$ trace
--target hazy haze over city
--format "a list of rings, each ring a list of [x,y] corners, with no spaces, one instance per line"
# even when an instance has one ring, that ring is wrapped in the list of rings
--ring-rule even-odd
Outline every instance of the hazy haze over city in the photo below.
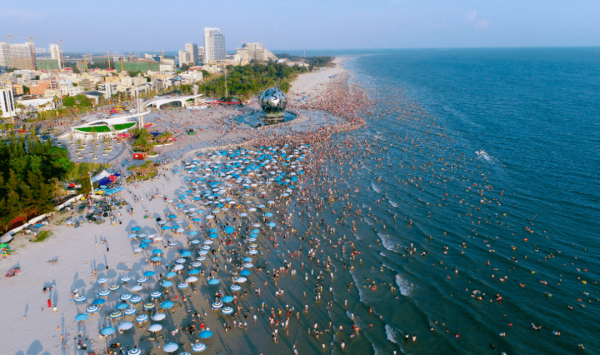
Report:
[[[22,2],[4,2],[0,7],[0,33],[25,37],[33,36],[37,47],[45,47],[56,39],[62,39],[65,51],[144,50],[156,49],[177,50],[184,42],[196,42],[202,44],[203,27],[219,27],[227,39],[227,49],[231,50],[240,45],[242,38],[248,42],[264,42],[265,46],[273,50],[290,49],[340,49],[472,47],[570,46],[596,46],[600,39],[600,2],[588,0],[570,2],[531,0],[527,1],[505,0],[501,1],[381,0],[377,1],[331,0],[293,2],[289,1],[274,1],[168,2],[152,0],[144,1],[104,1],[82,6],[81,2],[59,0],[50,2],[35,0]],[[15,37],[13,43],[27,41]]]

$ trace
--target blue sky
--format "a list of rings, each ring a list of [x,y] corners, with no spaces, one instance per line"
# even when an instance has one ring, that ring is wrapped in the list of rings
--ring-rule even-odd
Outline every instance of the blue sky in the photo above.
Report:
[[[46,47],[56,39],[63,39],[64,51],[119,51],[178,50],[183,48],[185,42],[195,42],[203,46],[203,27],[219,27],[226,37],[228,51],[240,45],[243,37],[246,42],[263,42],[271,50],[295,49],[348,49],[552,46],[596,46],[600,44],[600,0],[504,0],[500,1],[450,0],[375,0],[367,1],[343,0],[297,1],[286,0],[206,1],[107,0],[94,2],[61,0],[44,1],[5,1],[0,1],[0,35],[33,36],[37,46]],[[14,38],[12,42],[25,42],[20,38]]]

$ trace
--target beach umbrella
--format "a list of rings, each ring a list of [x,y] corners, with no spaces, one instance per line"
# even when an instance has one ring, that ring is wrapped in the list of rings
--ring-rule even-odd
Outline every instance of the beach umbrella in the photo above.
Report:
[[[198,261],[195,261],[190,265],[195,268],[196,267],[200,267],[201,265],[202,264]]]
[[[142,353],[142,351],[138,348],[134,348],[130,350],[127,353],[127,355],[141,355]]]
[[[245,263],[244,262],[243,267],[248,268],[254,267],[253,266],[253,264],[251,263]],[[248,270],[243,270],[246,271]],[[244,276],[246,276],[245,274]]]
[[[109,295],[110,295],[110,291],[106,290],[102,290],[98,292],[98,296],[101,297],[105,297]]]
[[[154,249],[152,252],[153,255],[158,255],[162,254],[163,251],[160,249]]]
[[[133,233],[135,234],[131,234],[127,237],[130,239],[132,239],[137,238],[137,234]]]
[[[218,309],[223,307],[223,303],[218,301],[215,302],[210,306],[214,309]]]
[[[167,273],[166,273],[165,277],[170,278],[177,276],[177,273],[172,271],[171,271]]]
[[[140,226],[136,226],[131,229],[132,232],[136,232],[141,230],[141,227]]]
[[[171,227],[167,225],[164,225],[160,228],[163,230],[169,230]]]
[[[162,220],[158,222],[159,225],[163,225],[167,223],[167,222]]]
[[[173,270],[178,271],[183,269],[183,265],[179,264],[178,264],[174,266],[173,269]]]
[[[277,224],[273,222],[269,222],[267,225],[268,226],[271,228],[275,227],[276,225]]]
[[[145,277],[140,277],[142,278],[138,278],[136,281],[137,283],[142,284],[146,282],[147,282],[148,279]]]
[[[144,322],[148,319],[148,315],[144,314],[141,314],[136,317],[136,322],[140,323]]]
[[[184,280],[188,283],[192,283],[197,281],[198,279],[198,278],[194,276],[190,276]]]
[[[144,304],[143,308],[146,310],[151,310],[155,308],[155,305],[152,303],[148,303]]]
[[[173,219],[177,217],[176,215],[172,214],[168,216],[168,218]]]
[[[193,222],[197,222],[201,221],[201,218],[193,218],[192,220]]]
[[[133,292],[138,292],[142,290],[143,288],[144,287],[140,285],[136,285],[132,287],[131,290]]]
[[[116,308],[119,310],[123,310],[128,308],[130,306],[126,303],[121,303],[116,306]]]
[[[120,289],[121,286],[119,285],[111,285],[110,287],[109,285],[109,290],[115,292],[113,291],[118,291],[116,290]]]
[[[259,233],[259,230],[255,229],[254,228],[251,232],[251,234],[255,234]]]
[[[214,218],[214,216],[212,215],[207,215],[206,218],[207,219],[209,220]]]
[[[77,321],[83,321],[87,319],[88,319],[88,315],[86,314],[80,314],[75,317],[76,322]]]
[[[104,327],[100,332],[102,335],[107,336],[115,333],[115,328],[111,327]]]
[[[197,259],[200,261],[205,261],[206,259],[206,257],[205,256],[201,256]]]
[[[133,249],[133,253],[136,254],[137,254],[143,251],[142,247],[144,248],[148,246],[147,244],[140,244],[140,247]]]
[[[249,257],[245,257],[241,260],[244,262],[252,262],[253,260],[253,258]]]
[[[207,255],[208,253],[208,251],[206,250],[202,250],[197,254],[202,255]]]
[[[244,277],[239,277],[235,279],[235,282],[240,283],[246,282],[248,280]]]
[[[191,241],[191,244],[198,245],[196,244],[200,244],[200,240],[196,239],[195,239]]]
[[[227,306],[222,309],[222,313],[228,315],[233,313],[234,311],[235,310],[231,307]]]
[[[109,314],[109,318],[113,319],[117,319],[121,317],[122,315],[123,314],[119,311],[114,311],[116,312],[113,312]]]
[[[190,269],[189,271],[189,275],[196,275],[200,273],[201,272],[197,269]]]
[[[227,303],[231,302],[235,299],[231,296],[229,295],[222,297],[222,302]]]
[[[195,352],[202,352],[202,351],[206,350],[206,345],[202,343],[197,343],[192,346],[192,351]]]
[[[162,293],[158,291],[155,291],[151,293],[150,296],[152,298],[158,298],[162,296]]]
[[[92,303],[93,305],[97,305],[99,306],[104,304],[105,302],[106,304],[106,300],[102,298],[97,298],[99,299],[95,299]]]
[[[164,345],[163,350],[168,353],[174,352],[178,349],[178,345],[174,343],[169,343]]]
[[[210,235],[209,233],[209,238],[215,239],[219,237],[218,236],[216,233],[211,233]]]
[[[146,271],[145,273],[144,271],[144,276],[147,277],[151,277],[155,275],[155,272],[153,271]]]
[[[265,212],[265,217],[271,217],[274,215],[272,213],[268,212],[266,214]]]
[[[205,240],[203,243],[203,244],[208,245],[210,245],[214,243],[212,240]]]
[[[137,309],[133,308],[129,308],[124,311],[124,315],[128,316],[130,315],[134,315],[137,311]]]
[[[153,316],[152,315],[152,320],[155,321],[160,321],[166,318],[166,314],[164,313],[158,313]]]
[[[80,296],[76,298],[73,300],[77,303],[80,303],[86,301],[87,299],[88,298],[84,296]]]
[[[225,229],[225,233],[230,234],[234,233],[234,228],[231,226],[227,226]]]
[[[137,296],[133,296],[130,300],[131,303],[136,304],[141,302],[142,300],[141,296],[135,295]]]
[[[93,306],[89,306],[86,310],[87,313],[94,313],[99,311],[99,307],[96,305],[91,305]]]
[[[204,338],[202,339],[210,338],[213,334],[213,332],[211,331],[205,330],[200,332],[199,333],[199,338]]]
[[[182,264],[186,262],[186,260],[184,258],[180,258],[176,260],[176,263]]]
[[[172,241],[173,242],[169,242],[168,245],[168,246],[172,247],[176,247],[178,244],[176,242]]]
[[[247,276],[251,274],[252,273],[248,270],[242,270],[240,273],[240,275],[245,276]]]
[[[149,259],[154,262],[158,262],[162,260],[162,257],[160,256],[154,256]]]
[[[124,294],[120,296],[120,299],[124,301],[130,300],[129,299],[133,296],[130,294]]]
[[[148,331],[153,332],[157,332],[163,329],[162,325],[158,324],[152,324],[148,329]]]
[[[249,235],[249,238],[252,239],[256,239],[258,236],[258,234],[253,233]]]
[[[123,322],[118,326],[119,330],[127,330],[132,328],[133,327],[133,323],[126,321],[127,322]]]
[[[173,284],[173,282],[171,281],[165,281],[161,283],[161,286],[167,288],[167,287],[171,287]]]
[[[208,284],[213,285],[219,284],[221,282],[217,279],[210,279],[208,282]]]
[[[106,278],[101,278],[97,280],[98,285],[99,284],[103,284],[107,282],[109,280]]]
[[[190,231],[188,234],[188,235],[193,236],[197,235],[199,233],[196,231]]]
[[[248,253],[251,255],[255,255],[259,252],[258,251],[253,249],[252,251],[251,249]]]
[[[174,306],[174,302],[172,301],[166,301],[160,304],[161,308],[168,309],[173,307]]]
[[[177,285],[178,289],[184,289],[189,287],[189,285],[187,283],[183,282],[184,283],[180,283]]]
[[[212,248],[208,245],[205,245],[200,248],[203,250],[209,250]]]

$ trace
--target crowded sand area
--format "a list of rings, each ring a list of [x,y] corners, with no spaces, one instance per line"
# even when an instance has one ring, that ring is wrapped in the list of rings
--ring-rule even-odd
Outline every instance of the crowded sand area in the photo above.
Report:
[[[90,351],[102,354],[114,339],[99,339],[100,330],[123,320],[112,322],[107,318],[108,310],[102,309],[84,322],[74,321],[77,314],[86,314],[86,307],[95,299],[100,288],[96,280],[106,277],[109,285],[123,285],[119,278],[127,276],[132,278],[128,287],[136,284],[135,280],[145,272],[154,269],[149,265],[147,253],[132,253],[132,243],[128,236],[134,226],[142,227],[139,233],[160,235],[161,231],[156,218],[162,218],[171,213],[177,213],[176,220],[184,227],[190,222],[169,203],[165,203],[163,198],[174,199],[189,188],[180,175],[173,174],[172,167],[181,165],[181,158],[190,160],[198,157],[196,150],[251,141],[320,129],[344,121],[324,112],[304,110],[294,124],[277,126],[264,130],[241,128],[232,121],[233,116],[244,113],[243,109],[224,108],[201,112],[167,111],[156,114],[152,121],[158,129],[169,129],[179,138],[175,144],[157,149],[160,155],[157,159],[163,163],[159,171],[162,175],[157,179],[137,185],[130,184],[117,196],[128,204],[114,210],[116,223],[105,222],[101,224],[89,223],[82,218],[85,214],[56,214],[43,229],[52,230],[53,234],[47,241],[31,244],[29,236],[17,235],[10,245],[15,252],[0,261],[5,271],[17,265],[22,270],[15,278],[0,278],[0,301],[3,321],[0,329],[5,339],[11,339],[3,344],[2,354],[79,354],[78,346],[80,341]],[[213,338],[208,342],[217,349],[231,342],[222,353],[234,353],[238,345],[234,335],[222,333],[223,325],[214,317],[207,317],[202,314],[210,311],[214,291],[225,287],[207,290],[205,281],[193,299],[194,307],[208,328],[219,329],[217,339]],[[331,76],[343,72],[342,65],[302,75],[292,85],[292,92],[303,92],[317,95]],[[155,246],[164,249],[164,260],[173,260],[178,253],[177,248],[166,248],[166,239],[179,243],[177,247],[188,248],[186,232],[193,229],[205,234],[202,226],[189,227],[184,234],[169,234]],[[136,325],[136,329],[122,342],[132,346],[148,333]],[[117,171],[131,161],[128,154],[120,154],[112,171]],[[253,203],[265,203],[268,198],[278,198],[271,189],[267,194]],[[182,317],[169,316],[168,323],[173,330]],[[64,223],[69,217],[80,222],[76,227]],[[200,130],[194,137],[185,135],[188,128]],[[85,296],[88,301],[80,303],[73,302],[77,296]],[[220,269],[219,273],[223,279],[232,277]],[[263,223],[259,230],[267,232]],[[148,282],[156,283],[156,275]],[[147,200],[151,195],[155,195],[152,202]],[[128,213],[131,206],[136,212]],[[155,347],[153,351],[163,353]]]

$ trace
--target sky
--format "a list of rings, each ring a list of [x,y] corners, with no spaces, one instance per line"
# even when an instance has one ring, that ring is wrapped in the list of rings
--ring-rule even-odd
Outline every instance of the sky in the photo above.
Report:
[[[2,0],[0,5],[0,41],[7,41],[7,34],[26,38],[12,38],[13,43],[25,42],[33,35],[36,47],[45,47],[62,39],[64,52],[143,51],[163,50],[168,51],[183,50],[185,42],[193,42],[203,46],[203,27],[219,27],[225,36],[228,50],[233,50],[243,42],[263,42],[265,47],[273,51],[313,49],[457,48],[504,47],[593,46],[600,45],[600,0],[489,0],[485,1],[467,0],[294,0],[190,1],[125,0],[84,1],[56,0],[10,1]]]

